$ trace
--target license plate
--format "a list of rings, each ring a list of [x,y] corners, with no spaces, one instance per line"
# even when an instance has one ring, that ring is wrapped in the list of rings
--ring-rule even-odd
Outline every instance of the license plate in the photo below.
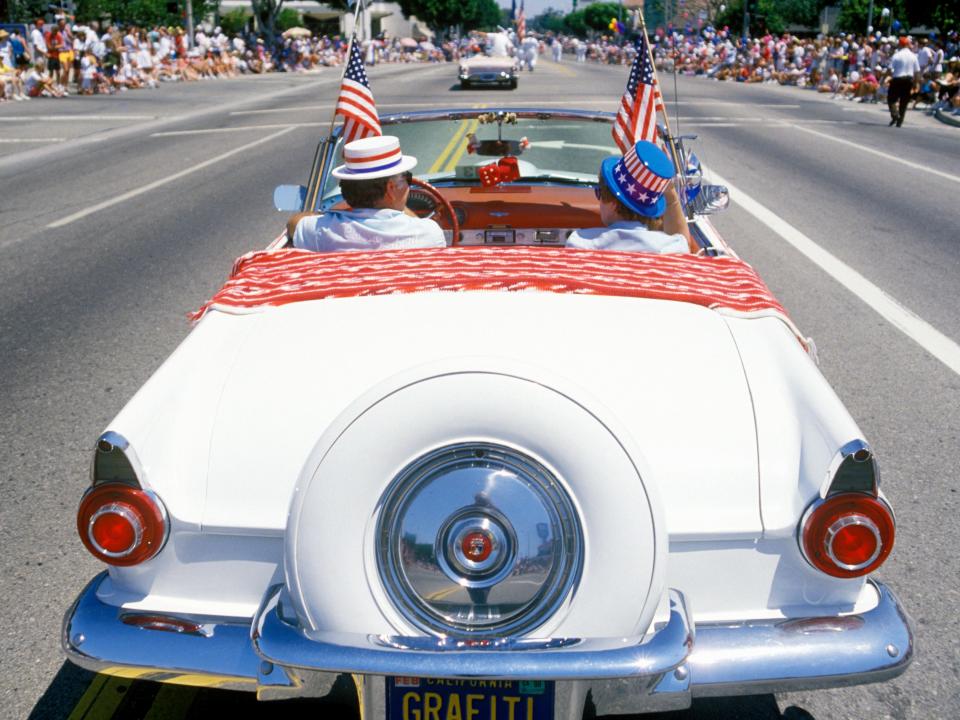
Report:
[[[464,680],[452,680],[429,678],[387,677],[387,720],[552,720],[554,707],[554,681]]]

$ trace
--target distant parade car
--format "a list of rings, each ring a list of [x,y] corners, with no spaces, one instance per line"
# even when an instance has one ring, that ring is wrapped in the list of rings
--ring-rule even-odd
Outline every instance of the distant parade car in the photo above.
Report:
[[[816,366],[814,351],[754,272],[717,233],[708,215],[726,206],[725,188],[701,184],[696,159],[671,145],[699,254],[664,255],[564,248],[564,239],[575,229],[600,226],[596,166],[612,151],[610,113],[552,109],[447,110],[382,117],[383,128],[420,156],[409,204],[418,215],[434,215],[447,236],[448,248],[318,254],[290,248],[286,236],[238,261],[231,278],[204,308],[193,330],[94,443],[91,485],[80,502],[76,526],[87,549],[105,565],[65,615],[62,638],[69,659],[86,668],[120,676],[256,692],[261,700],[310,697],[351,704],[366,718],[564,718],[685,708],[696,698],[824,688],[888,680],[904,672],[914,656],[911,622],[891,589],[870,576],[888,557],[894,542],[894,514],[880,487],[879,465],[860,430]],[[336,134],[317,149],[311,188],[279,187],[277,209],[322,212],[345,207],[333,168],[342,143]]]
[[[516,89],[518,84],[518,74],[519,68],[516,60],[509,56],[501,57],[477,55],[470,58],[461,60],[459,64],[459,76],[461,87],[467,89],[471,87],[491,85]]]

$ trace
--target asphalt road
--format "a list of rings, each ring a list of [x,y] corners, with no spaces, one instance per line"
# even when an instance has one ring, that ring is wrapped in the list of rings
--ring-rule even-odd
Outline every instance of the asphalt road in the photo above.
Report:
[[[281,182],[305,182],[317,136],[325,131],[339,78],[330,70],[316,75],[263,77],[165,86],[116,96],[0,105],[0,546],[1,706],[4,717],[78,718],[199,717],[232,712],[267,716],[279,706],[254,704],[249,696],[98,677],[65,663],[58,645],[64,609],[99,567],[80,546],[74,526],[77,501],[88,480],[92,443],[100,431],[189,331],[185,314],[218,288],[236,255],[262,246],[279,232],[283,219],[271,207],[272,188]],[[888,128],[884,108],[838,101],[794,89],[723,84],[694,78],[678,78],[679,104],[673,105],[673,80],[664,78],[674,130],[699,134],[696,150],[708,168],[736,189],[735,203],[714,222],[743,258],[755,266],[805,333],[816,338],[823,372],[865,432],[883,464],[883,487],[898,512],[897,548],[878,576],[894,588],[917,622],[918,658],[905,676],[891,683],[838,690],[704,702],[669,718],[944,718],[960,716],[958,507],[956,454],[960,441],[960,365],[949,361],[960,338],[959,130],[913,112],[902,129]],[[627,69],[541,62],[533,76],[523,76],[518,91],[459,91],[453,66],[377,67],[370,75],[381,112],[484,103],[615,109]],[[876,311],[888,296],[926,324],[910,324]],[[291,718],[319,714],[309,702],[282,706]],[[830,255],[811,251],[804,238]]]

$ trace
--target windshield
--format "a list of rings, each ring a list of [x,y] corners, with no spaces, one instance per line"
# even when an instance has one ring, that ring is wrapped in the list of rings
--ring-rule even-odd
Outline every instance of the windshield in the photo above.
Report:
[[[521,182],[595,183],[601,160],[619,152],[611,137],[611,119],[519,117],[505,119],[499,124],[493,111],[484,117],[418,121],[382,125],[383,134],[398,136],[404,154],[415,156],[419,160],[414,175],[432,182],[451,180],[467,183],[479,183],[475,168],[494,162],[503,155],[516,154],[520,161]],[[332,200],[340,194],[336,178],[328,176],[322,195],[325,200]],[[334,156],[336,165],[340,163],[341,154],[339,145]]]

